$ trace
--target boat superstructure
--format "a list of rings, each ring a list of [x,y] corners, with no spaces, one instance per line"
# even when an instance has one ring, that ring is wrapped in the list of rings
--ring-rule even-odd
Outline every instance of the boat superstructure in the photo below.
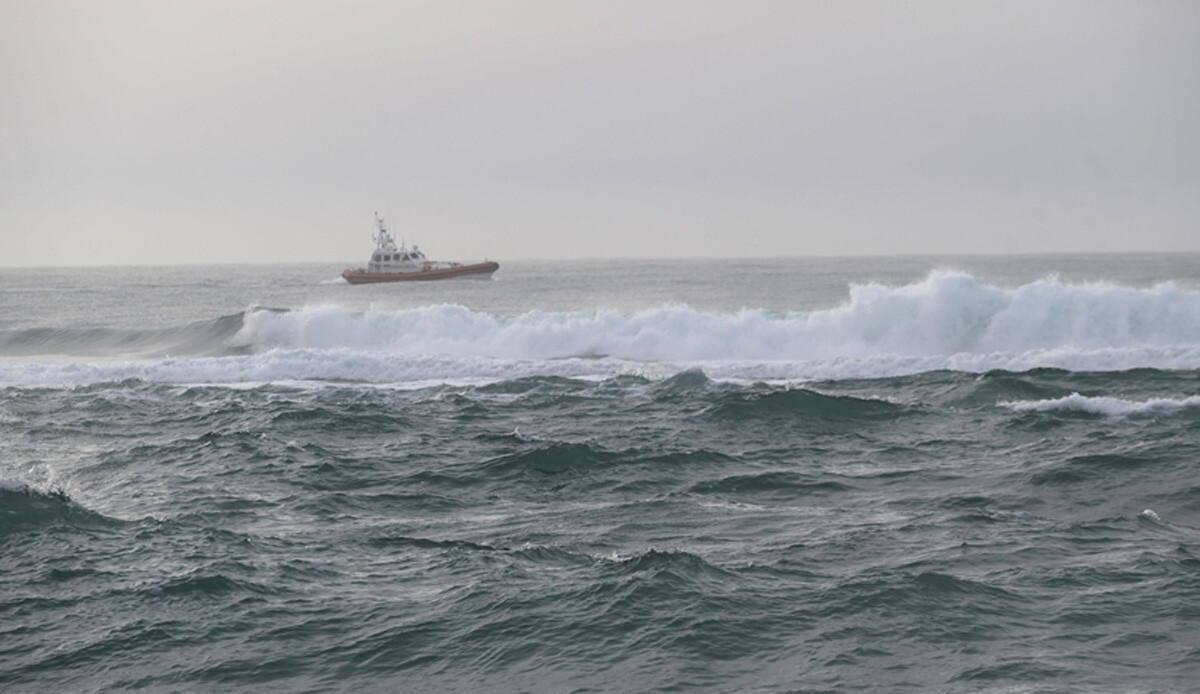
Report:
[[[498,264],[490,261],[472,264],[432,261],[427,258],[414,243],[410,249],[403,241],[398,245],[382,219],[376,212],[375,220],[377,232],[372,236],[376,246],[366,268],[346,269],[341,276],[353,284],[442,279],[467,276],[488,277],[499,268]]]

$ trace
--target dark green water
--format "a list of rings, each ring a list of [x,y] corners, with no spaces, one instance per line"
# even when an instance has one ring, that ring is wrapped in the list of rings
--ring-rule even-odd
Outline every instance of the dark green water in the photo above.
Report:
[[[588,299],[569,276],[543,266],[504,268],[494,282],[451,285],[448,305],[371,288],[370,301],[291,267],[296,284],[263,286],[244,268],[206,290],[199,272],[134,292],[151,310],[142,326],[112,310],[45,313],[46,294],[7,295],[23,307],[0,330],[0,689],[7,691],[924,691],[1171,692],[1190,690],[1200,671],[1200,305],[1186,265],[1142,258],[1129,273],[1041,282],[996,268],[864,288],[821,306],[835,279],[796,283],[785,260],[769,265],[782,279],[754,304],[678,277],[678,297],[637,298],[671,286],[658,265],[623,269],[621,300]],[[198,294],[190,315],[164,296]],[[529,283],[564,289],[530,296]]]

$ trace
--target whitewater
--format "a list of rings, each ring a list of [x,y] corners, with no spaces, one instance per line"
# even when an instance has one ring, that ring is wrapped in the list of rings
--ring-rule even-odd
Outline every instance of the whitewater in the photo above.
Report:
[[[169,383],[220,383],[288,381],[356,381],[373,383],[484,382],[535,375],[599,379],[632,372],[668,375],[696,367],[719,380],[776,381],[899,376],[941,369],[978,372],[1049,367],[1080,371],[1111,371],[1135,368],[1190,369],[1200,368],[1200,292],[1167,282],[1140,289],[1105,282],[1069,283],[1050,277],[1009,289],[984,284],[964,272],[934,271],[921,281],[895,288],[876,283],[850,286],[848,301],[829,309],[785,312],[746,308],[732,312],[700,311],[679,303],[629,312],[610,310],[555,312],[536,310],[501,316],[446,304],[399,310],[352,310],[334,305],[307,306],[291,310],[255,308],[201,322],[146,331],[25,329],[0,334],[0,351],[95,356],[163,355],[118,363],[57,360],[0,363],[0,383],[15,385],[84,384],[133,378]]]
[[[1191,689],[1200,669],[1200,256],[1183,254],[779,259],[723,261],[505,261],[492,280],[349,286],[334,265],[0,269],[0,691],[334,691],[1173,692]]]

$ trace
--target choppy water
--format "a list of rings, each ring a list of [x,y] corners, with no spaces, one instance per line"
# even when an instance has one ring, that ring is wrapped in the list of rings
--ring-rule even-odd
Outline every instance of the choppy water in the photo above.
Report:
[[[1200,674],[1200,256],[1186,255],[949,259],[903,258],[684,263],[503,263],[494,280],[350,288],[329,266],[0,270],[0,689],[7,691],[946,691],[1189,691]]]

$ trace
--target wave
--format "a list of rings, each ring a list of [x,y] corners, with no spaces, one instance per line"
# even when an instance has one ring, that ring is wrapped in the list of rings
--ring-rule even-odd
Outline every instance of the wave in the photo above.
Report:
[[[893,420],[911,411],[911,407],[876,398],[865,398],[846,395],[832,395],[801,388],[790,388],[762,393],[733,392],[717,397],[709,412],[716,420],[737,422],[786,420],[793,422],[804,419],[861,423],[868,421],[884,421]]]
[[[47,528],[62,525],[76,527],[88,527],[105,525],[114,522],[106,517],[78,505],[61,490],[42,491],[18,482],[0,478],[0,537],[22,532],[41,532]]]
[[[896,375],[942,368],[980,372],[998,369],[1022,371],[1045,366],[1076,370],[1122,370],[1144,366],[1155,368],[1200,368],[1200,292],[1181,289],[1169,283],[1143,289],[1096,283],[1071,285],[1048,278],[1012,290],[985,285],[963,273],[934,272],[922,282],[900,287],[871,284],[852,287],[848,303],[828,310],[782,313],[763,310],[704,312],[677,305],[634,312],[600,311],[553,313],[535,311],[513,316],[489,315],[457,306],[434,306],[401,311],[354,313],[333,306],[289,312],[251,311],[238,339],[259,353],[277,350],[342,350],[393,357],[521,361],[584,360],[700,365],[712,376],[711,367],[766,373],[782,370],[789,376]]]
[[[1104,284],[1067,285],[1049,278],[1013,290],[982,285],[968,275],[938,271],[920,283],[896,288],[873,284],[852,287],[848,304],[828,310],[786,313],[757,310],[724,313],[700,312],[680,305],[628,313],[609,311],[546,313],[538,311],[507,317],[478,313],[459,306],[438,306],[392,312],[351,313],[336,307],[319,307],[290,312],[253,311],[247,316],[243,338],[256,349],[344,348],[391,353],[542,359],[609,356],[643,361],[764,360],[825,360],[887,356],[928,357],[1066,352],[1081,353],[1169,347],[1200,348],[1200,292],[1179,289],[1169,282],[1145,290]]]
[[[736,574],[708,561],[699,555],[679,549],[660,550],[653,547],[645,551],[625,558],[615,554],[604,559],[609,562],[615,564],[624,575],[640,575],[647,583],[641,588],[654,589],[653,582],[666,582],[674,585],[678,589],[694,588],[698,582],[714,580],[719,581],[728,581]]]
[[[722,495],[743,496],[757,500],[767,499],[776,500],[783,498],[804,497],[849,491],[854,488],[845,483],[789,470],[774,470],[749,474],[734,474],[715,480],[706,480],[693,485],[688,491],[701,495]]]
[[[1102,283],[1066,284],[1052,278],[1013,288],[989,286],[964,273],[934,272],[921,282],[897,287],[874,284],[852,286],[847,303],[824,311],[784,312],[750,309],[734,312],[705,312],[674,304],[641,311],[529,312],[517,315],[494,315],[450,304],[392,311],[355,311],[331,305],[284,310],[262,308],[160,331],[114,331],[26,330],[0,334],[0,355],[103,354],[158,355],[155,360],[101,364],[8,360],[0,363],[0,383],[78,383],[130,378],[172,382],[358,381],[375,383],[490,382],[535,376],[602,379],[627,374],[659,380],[693,369],[714,380],[771,381],[887,377],[941,370],[1022,372],[1045,367],[1076,371],[1120,371],[1138,368],[1173,370],[1200,368],[1200,293],[1166,283],[1143,289]]]
[[[12,357],[54,355],[94,357],[117,356],[125,357],[179,355],[216,355],[244,353],[248,348],[234,339],[244,327],[244,317],[257,312],[270,312],[274,309],[251,309],[246,311],[182,325],[158,329],[125,329],[94,327],[42,327],[0,331],[0,356]]]
[[[1055,383],[1055,375],[1068,373],[1047,369],[1037,369],[1020,374],[1004,371],[990,371],[980,375],[969,381],[957,380],[933,399],[940,405],[958,407],[992,406],[998,403],[1039,399],[1045,400],[1064,396],[1070,393],[1069,389]]]
[[[1182,398],[1153,398],[1142,401],[1134,401],[1106,396],[1083,396],[1076,392],[1063,397],[1051,399],[1028,401],[1006,401],[998,404],[1018,412],[1078,412],[1102,415],[1110,417],[1123,417],[1135,415],[1173,414],[1186,410],[1200,407],[1200,396],[1193,396]]]

